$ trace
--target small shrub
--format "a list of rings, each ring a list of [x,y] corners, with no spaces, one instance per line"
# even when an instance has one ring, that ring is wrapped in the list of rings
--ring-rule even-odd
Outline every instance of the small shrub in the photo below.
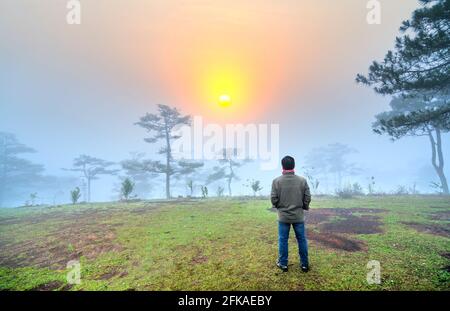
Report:
[[[421,193],[417,190],[417,186],[416,183],[412,183],[414,184],[410,187],[409,188],[408,192],[413,195],[417,195]]]
[[[217,191],[217,196],[219,197],[223,197],[224,191],[225,190],[222,186],[218,186]]]
[[[394,192],[395,195],[408,195],[409,193],[407,188],[405,187],[407,186],[399,185],[395,191]]]
[[[368,194],[370,195],[374,195],[375,193],[375,177],[373,176],[371,176],[368,186]]]
[[[253,179],[251,180],[247,180],[248,182],[248,184],[244,184],[244,186],[251,188],[253,192],[253,196],[256,196],[258,192],[262,190],[261,184],[259,180],[255,180]]]
[[[208,190],[207,186],[201,186],[202,198],[207,198],[208,196]]]
[[[189,192],[189,193],[188,197],[192,197],[194,192],[194,184],[193,180],[188,180],[186,183],[186,187],[188,188]]]
[[[73,244],[69,243],[67,246],[67,249],[69,253],[73,253],[75,250],[75,248]]]
[[[129,178],[126,178],[122,183],[121,190],[121,194],[125,201],[128,201],[129,198],[134,189],[135,185]]]
[[[36,204],[36,200],[38,197],[37,193],[35,192],[36,193],[31,193],[29,199],[30,197],[29,201],[26,202],[27,206],[35,206]]]
[[[340,189],[337,189],[335,192],[337,196],[344,199],[348,199],[353,197],[355,196],[359,196],[364,195],[364,193],[360,184],[358,183],[353,183],[355,184],[350,184]]]
[[[77,203],[81,196],[81,191],[79,187],[76,187],[75,189],[70,192],[71,196],[71,200],[73,205],[77,204]]]
[[[313,175],[314,167],[303,167],[304,171],[304,174],[308,181],[310,188],[313,193],[317,193],[318,192],[318,188],[320,184],[320,182],[318,178],[313,177]]]
[[[341,189],[337,189],[335,192],[338,197],[345,199],[349,199],[353,197],[353,192],[351,187],[345,187]]]
[[[353,183],[352,188],[353,194],[356,195],[360,195],[358,196],[364,195],[364,192],[362,186],[358,183]]]

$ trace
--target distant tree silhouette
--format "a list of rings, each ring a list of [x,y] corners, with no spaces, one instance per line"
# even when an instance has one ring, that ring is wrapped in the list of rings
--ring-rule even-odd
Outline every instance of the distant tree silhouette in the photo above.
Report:
[[[335,177],[337,187],[342,188],[342,181],[343,177],[351,175],[357,175],[361,170],[356,164],[348,161],[347,158],[349,155],[357,152],[358,151],[346,145],[338,143],[334,143],[326,146],[313,149],[307,155],[305,161],[307,167],[315,171],[319,175],[326,176],[330,174]]]
[[[232,196],[232,191],[231,186],[232,182],[240,180],[239,176],[236,173],[236,169],[251,161],[247,159],[243,160],[238,159],[238,150],[235,148],[230,148],[226,149],[222,149],[220,152],[221,156],[218,161],[220,165],[213,167],[213,173],[209,175],[207,179],[207,183],[215,182],[223,179],[227,181],[228,192],[229,196]]]
[[[90,202],[91,200],[91,184],[93,180],[97,180],[99,175],[115,175],[120,171],[117,169],[111,169],[110,167],[116,163],[86,155],[81,155],[74,159],[73,164],[73,168],[67,169],[63,169],[68,171],[81,172],[83,177],[87,180],[87,201]]]
[[[4,204],[6,197],[14,194],[19,188],[25,188],[30,186],[43,176],[41,174],[45,168],[41,165],[35,164],[28,160],[21,157],[20,155],[28,153],[34,153],[35,150],[19,142],[14,134],[4,132],[0,132],[0,207]]]
[[[140,198],[144,198],[151,192],[152,188],[152,180],[159,175],[151,171],[147,170],[147,167],[142,163],[145,159],[145,153],[133,152],[130,159],[125,160],[120,163],[122,168],[125,172],[125,178],[129,178],[135,183],[134,191]]]

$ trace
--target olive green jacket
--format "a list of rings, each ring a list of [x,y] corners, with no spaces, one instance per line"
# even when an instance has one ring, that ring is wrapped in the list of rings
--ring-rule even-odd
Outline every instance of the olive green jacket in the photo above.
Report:
[[[276,208],[278,212],[278,219],[280,222],[291,223],[299,223],[304,222],[304,210],[308,210],[311,199],[310,189],[305,178],[295,175],[295,173],[284,173],[283,175],[273,180],[271,194],[271,202],[274,208]]]

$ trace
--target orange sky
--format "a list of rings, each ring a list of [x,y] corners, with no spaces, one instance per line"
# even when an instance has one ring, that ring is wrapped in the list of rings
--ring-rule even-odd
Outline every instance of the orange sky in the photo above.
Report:
[[[216,1],[214,6],[206,4],[176,6],[169,16],[161,20],[161,27],[157,33],[161,45],[155,47],[156,59],[162,60],[157,67],[166,86],[174,97],[175,101],[185,106],[194,114],[199,114],[216,121],[221,121],[247,119],[250,115],[255,116],[265,111],[267,105],[273,101],[280,86],[289,75],[289,64],[296,58],[289,27],[292,20],[286,17],[286,11],[269,10],[264,4],[250,8],[244,4],[230,1]],[[225,108],[218,105],[218,98],[225,93],[232,98],[232,104]]]
[[[296,89],[301,89],[301,76],[307,81],[307,75],[314,71],[312,59],[318,56],[317,46],[313,42],[326,28],[318,23],[312,23],[327,6],[310,0],[299,3],[295,1],[261,1],[257,0],[237,1],[218,0],[214,1],[178,1],[174,0],[156,1],[139,0],[128,2],[126,7],[113,1],[87,2],[82,27],[83,37],[79,30],[67,29],[76,40],[83,43],[74,47],[77,56],[85,60],[92,58],[98,68],[103,63],[107,71],[113,66],[137,76],[139,81],[146,81],[149,86],[157,84],[157,89],[162,93],[161,100],[178,107],[189,114],[200,115],[213,122],[242,122],[255,121],[280,99],[280,94],[289,88],[294,76],[297,82]],[[218,104],[220,95],[229,95],[233,103],[225,109]],[[68,45],[72,44],[70,40],[61,40]],[[109,12],[95,15],[90,12]],[[96,54],[103,50],[101,57]],[[299,77],[298,67],[302,68]]]
[[[130,2],[124,12],[122,6],[111,6],[115,19],[126,21],[113,27],[116,31],[111,35],[111,23],[116,20],[106,17],[105,30],[116,42],[116,51],[124,50],[119,58],[126,61],[125,66],[135,65],[140,74],[155,78],[166,99],[188,113],[200,115],[213,122],[253,122],[263,117],[267,118],[294,89],[297,94],[316,92],[321,94],[320,83],[329,78],[337,82],[342,78],[342,66],[359,58],[365,51],[358,50],[372,40],[368,36],[366,18],[367,10],[364,1],[358,0],[332,1],[298,0],[269,1],[251,0],[237,1],[221,0],[209,1],[203,0],[181,1],[174,0],[156,1],[140,1]],[[224,109],[218,103],[218,98],[225,94],[232,98],[232,105]],[[387,11],[388,7],[386,0],[383,5],[384,20],[398,18]],[[389,2],[389,9],[400,7],[404,1]],[[96,5],[106,7],[105,0]],[[344,77],[350,82],[355,77]],[[378,31],[386,26],[380,25]],[[393,38],[387,33],[385,37]]]
[[[34,62],[50,57],[55,61],[63,56],[65,64],[76,59],[80,66],[99,71],[95,76],[110,76],[117,80],[123,79],[123,85],[139,83],[142,89],[148,89],[148,97],[155,101],[148,105],[163,103],[177,106],[186,113],[200,115],[213,122],[252,122],[270,117],[279,107],[302,96],[305,103],[312,94],[318,98],[323,92],[320,86],[325,83],[328,93],[344,79],[352,84],[357,69],[351,68],[358,61],[366,67],[370,58],[364,49],[381,40],[392,42],[398,23],[398,8],[410,13],[403,1],[383,1],[383,25],[369,28],[365,20],[367,12],[364,0],[325,1],[307,0],[282,0],[276,1],[244,0],[240,1],[218,0],[213,1],[201,0],[182,1],[178,0],[128,1],[106,0],[84,1],[82,8],[82,26],[63,25],[66,9],[63,2],[44,0],[40,2],[29,2],[27,9],[20,12],[20,19],[34,22],[20,23],[13,14],[5,16],[7,26],[9,17],[15,24],[15,39],[32,45]],[[221,95],[230,95],[233,104],[226,108],[220,107],[218,100]],[[6,4],[17,10],[16,1],[6,0]],[[385,51],[385,47],[372,45],[372,51]],[[388,27],[392,33],[382,31]],[[352,75],[344,76],[347,70]]]

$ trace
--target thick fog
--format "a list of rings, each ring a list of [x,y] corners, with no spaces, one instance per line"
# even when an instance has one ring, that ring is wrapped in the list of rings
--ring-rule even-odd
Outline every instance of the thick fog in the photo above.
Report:
[[[3,206],[70,203],[70,191],[80,186],[83,200],[87,200],[86,182],[81,173],[72,170],[75,157],[86,155],[113,162],[108,168],[117,171],[114,175],[98,175],[91,185],[91,201],[118,201],[120,184],[126,174],[120,163],[133,157],[132,153],[145,153],[145,158],[165,161],[164,155],[158,153],[162,142],[152,144],[143,140],[151,135],[136,123],[147,113],[157,113],[158,104],[176,107],[182,115],[203,116],[205,124],[279,124],[279,152],[276,163],[286,154],[296,158],[298,175],[312,174],[313,180],[320,180],[314,194],[334,194],[336,189],[358,182],[366,194],[370,183],[378,193],[411,192],[434,193],[438,190],[430,184],[439,180],[431,164],[431,149],[428,137],[406,137],[394,142],[387,136],[375,134],[371,128],[376,115],[388,109],[392,97],[377,95],[372,89],[357,84],[354,79],[358,73],[366,73],[372,61],[382,59],[386,52],[393,48],[399,27],[418,5],[417,1],[382,1],[382,21],[380,25],[367,25],[365,0],[332,1],[285,1],[268,6],[252,0],[241,5],[238,16],[221,13],[240,5],[222,1],[208,5],[171,1],[83,1],[81,25],[67,25],[65,1],[25,1],[5,0],[0,5],[0,132],[14,135],[16,140],[36,152],[18,152],[17,157],[30,161],[13,164],[28,167],[22,176],[3,188]],[[235,88],[243,102],[232,100],[233,114],[208,109],[207,99],[194,89],[203,83],[193,81],[203,71],[202,54],[208,59],[217,52],[217,58],[212,61],[217,68],[233,62],[252,64],[233,69],[233,74],[245,76],[245,82]],[[219,162],[205,159],[204,165],[193,173],[171,179],[172,197],[190,195],[188,180],[194,181],[193,196],[201,196],[201,186],[208,185],[210,196],[215,196],[220,186],[228,193],[226,180],[207,181]],[[258,194],[269,195],[272,179],[281,174],[281,166],[268,170],[261,169],[260,161],[256,160],[236,168],[232,188],[233,195],[253,195],[252,188],[245,186],[252,180],[259,180],[262,188]],[[138,198],[165,198],[165,174],[151,174],[146,183],[140,185]],[[320,162],[320,153],[326,152],[333,143],[346,150],[342,157],[329,153],[325,162]],[[450,162],[450,140],[447,132],[443,137],[444,159]],[[445,175],[450,177],[450,164],[446,162]],[[329,165],[342,166],[326,173]],[[197,24],[203,18],[203,28]]]

